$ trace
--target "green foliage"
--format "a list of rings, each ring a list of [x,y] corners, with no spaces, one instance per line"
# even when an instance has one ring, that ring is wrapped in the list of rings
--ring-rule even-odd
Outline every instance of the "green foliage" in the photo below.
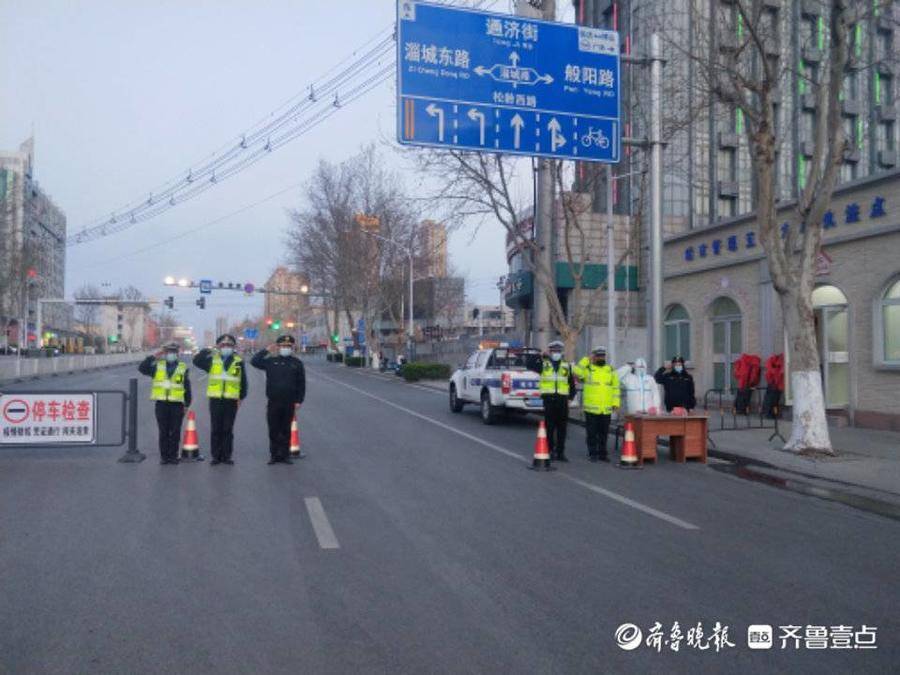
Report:
[[[450,366],[438,363],[417,363],[404,364],[401,370],[401,374],[407,382],[412,382],[424,379],[433,380],[449,379],[451,372]]]
[[[353,356],[349,357],[345,360],[345,364],[349,367],[363,367],[365,364],[365,358],[360,356]]]

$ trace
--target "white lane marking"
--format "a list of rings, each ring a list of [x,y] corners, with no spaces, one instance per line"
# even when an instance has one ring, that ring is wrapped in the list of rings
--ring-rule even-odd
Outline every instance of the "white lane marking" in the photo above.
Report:
[[[340,548],[338,541],[335,535],[319,498],[315,497],[307,497],[304,501],[315,533],[321,549],[336,549]]]
[[[436,426],[451,432],[528,465],[529,460],[517,453],[458,429],[420,413],[372,394],[356,387],[317,373],[321,377],[335,384],[342,386]],[[607,497],[619,503],[687,530],[700,530],[698,526],[653,508],[614,492],[563,473],[557,473],[562,477],[597,494]]]

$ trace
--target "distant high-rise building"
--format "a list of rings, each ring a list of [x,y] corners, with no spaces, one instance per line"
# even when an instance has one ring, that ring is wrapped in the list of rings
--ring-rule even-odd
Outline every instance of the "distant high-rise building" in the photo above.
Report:
[[[445,224],[429,220],[425,220],[419,228],[420,244],[420,250],[425,262],[425,269],[420,271],[423,277],[446,277],[448,273],[447,229]]]
[[[266,317],[284,322],[297,320],[308,305],[308,296],[304,289],[308,292],[309,280],[305,275],[290,271],[287,267],[279,266],[273,272],[265,284],[265,313]]]
[[[62,298],[65,292],[66,234],[66,216],[41,188],[33,176],[34,156],[34,143],[31,137],[21,145],[18,151],[0,154],[0,330],[0,341],[19,342],[20,326],[24,320],[28,325],[28,344],[35,347],[39,337],[33,334],[36,328],[37,299]],[[42,323],[46,330],[66,330],[70,329],[71,313],[61,305],[46,304],[43,309]]]

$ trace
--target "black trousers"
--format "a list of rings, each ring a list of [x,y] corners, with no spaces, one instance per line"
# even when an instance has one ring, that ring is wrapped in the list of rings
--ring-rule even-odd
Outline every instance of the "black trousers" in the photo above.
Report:
[[[557,395],[546,395],[541,398],[544,406],[544,416],[551,458],[558,458],[565,455],[565,448],[567,432],[567,425],[569,410],[567,396]]]
[[[269,434],[271,459],[280,460],[289,458],[291,424],[294,416],[295,402],[289,402],[285,403],[269,399],[267,405],[267,419]]]
[[[211,434],[211,453],[213,460],[223,461],[231,459],[233,451],[233,428],[238,406],[237,400],[209,398],[210,410]]]
[[[589,456],[604,459],[608,458],[607,451],[607,442],[611,416],[608,414],[604,415],[585,413],[585,421],[587,436],[587,446]]]
[[[164,460],[175,460],[179,457],[180,436],[184,413],[184,404],[162,401],[156,401],[155,414],[158,426],[160,458]]]

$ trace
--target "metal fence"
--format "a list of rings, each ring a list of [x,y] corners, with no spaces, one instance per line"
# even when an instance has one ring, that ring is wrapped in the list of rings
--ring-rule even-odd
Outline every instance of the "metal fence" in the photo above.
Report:
[[[105,367],[137,363],[145,358],[150,352],[134,352],[119,354],[81,355],[71,355],[46,358],[21,358],[14,356],[0,358],[0,382],[27,379],[49,375],[74,373],[92,370]]]

